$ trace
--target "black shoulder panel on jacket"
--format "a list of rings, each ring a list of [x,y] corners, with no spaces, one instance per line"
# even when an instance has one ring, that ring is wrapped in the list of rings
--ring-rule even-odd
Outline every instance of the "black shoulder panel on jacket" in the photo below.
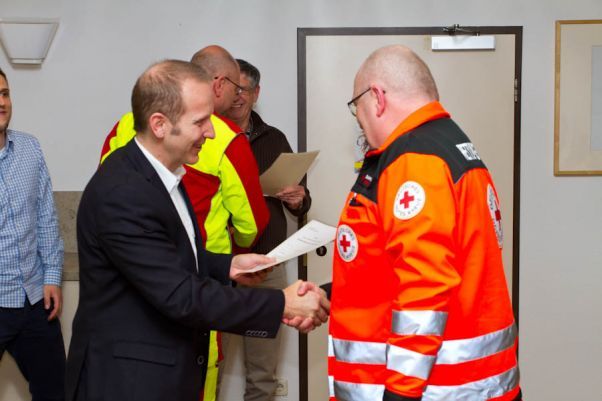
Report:
[[[446,162],[449,168],[455,184],[467,171],[476,168],[486,168],[466,134],[449,118],[443,118],[428,122],[399,137],[383,152],[365,159],[362,168],[354,185],[352,191],[359,193],[376,202],[376,194],[379,176],[387,167],[401,156],[408,153],[413,153],[437,156]]]

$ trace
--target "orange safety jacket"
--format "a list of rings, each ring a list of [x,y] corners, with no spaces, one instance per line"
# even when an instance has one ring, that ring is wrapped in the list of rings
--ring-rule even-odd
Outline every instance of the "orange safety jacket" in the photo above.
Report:
[[[334,258],[331,313],[329,331],[329,379],[331,400],[346,401],[428,401],[462,400],[467,401],[509,401],[519,397],[519,373],[516,355],[517,333],[502,264],[502,231],[498,197],[489,172],[470,141],[438,102],[432,102],[413,113],[397,127],[381,147],[367,153],[363,166],[348,197],[338,225]]]

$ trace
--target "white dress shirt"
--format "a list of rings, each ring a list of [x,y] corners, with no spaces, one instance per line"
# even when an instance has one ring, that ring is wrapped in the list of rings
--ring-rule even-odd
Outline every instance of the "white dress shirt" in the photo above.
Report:
[[[168,192],[183,224],[188,235],[195,257],[196,270],[198,271],[198,262],[194,228],[193,222],[181,192],[179,190],[179,183],[186,172],[183,166],[178,167],[173,173],[158,160],[135,138],[134,138],[138,146],[157,173]]]

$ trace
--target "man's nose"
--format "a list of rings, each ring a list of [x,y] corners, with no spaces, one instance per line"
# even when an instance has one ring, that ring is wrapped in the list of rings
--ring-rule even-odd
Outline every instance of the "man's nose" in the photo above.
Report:
[[[211,139],[215,138],[215,133],[214,129],[213,124],[210,123],[205,131],[204,136],[207,138]]]

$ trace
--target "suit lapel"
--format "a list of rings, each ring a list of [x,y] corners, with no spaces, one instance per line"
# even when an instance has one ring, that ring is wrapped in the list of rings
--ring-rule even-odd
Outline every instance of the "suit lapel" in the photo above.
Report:
[[[183,186],[183,182],[180,182],[179,187],[180,192],[184,198],[187,209],[193,223],[194,230],[195,236],[195,242],[197,249],[198,272],[202,276],[208,275],[204,264],[201,262],[202,258],[201,256],[205,251],[204,247],[202,243],[202,239],[196,216],[184,185]]]
[[[172,211],[170,218],[178,227],[178,231],[185,239],[184,243],[190,253],[190,258],[193,263],[194,259],[194,254],[184,226],[178,212],[168,191],[155,170],[133,139],[124,148],[125,155],[135,169],[140,172],[143,177],[154,187],[161,193],[170,210]],[[192,220],[195,232],[195,240],[197,248],[197,254],[200,260],[200,251],[202,248],[199,243],[200,235],[192,207],[181,182],[179,188],[185,200],[189,214]],[[196,273],[195,265],[191,265],[190,270]],[[198,264],[200,273],[201,266],[200,261]],[[181,244],[177,244],[179,247]]]
[[[133,167],[142,174],[144,178],[151,183],[154,187],[160,191],[166,201],[168,200],[177,215],[177,211],[165,186],[155,170],[146,157],[142,152],[133,138],[124,148],[124,151],[128,160],[132,163]]]

